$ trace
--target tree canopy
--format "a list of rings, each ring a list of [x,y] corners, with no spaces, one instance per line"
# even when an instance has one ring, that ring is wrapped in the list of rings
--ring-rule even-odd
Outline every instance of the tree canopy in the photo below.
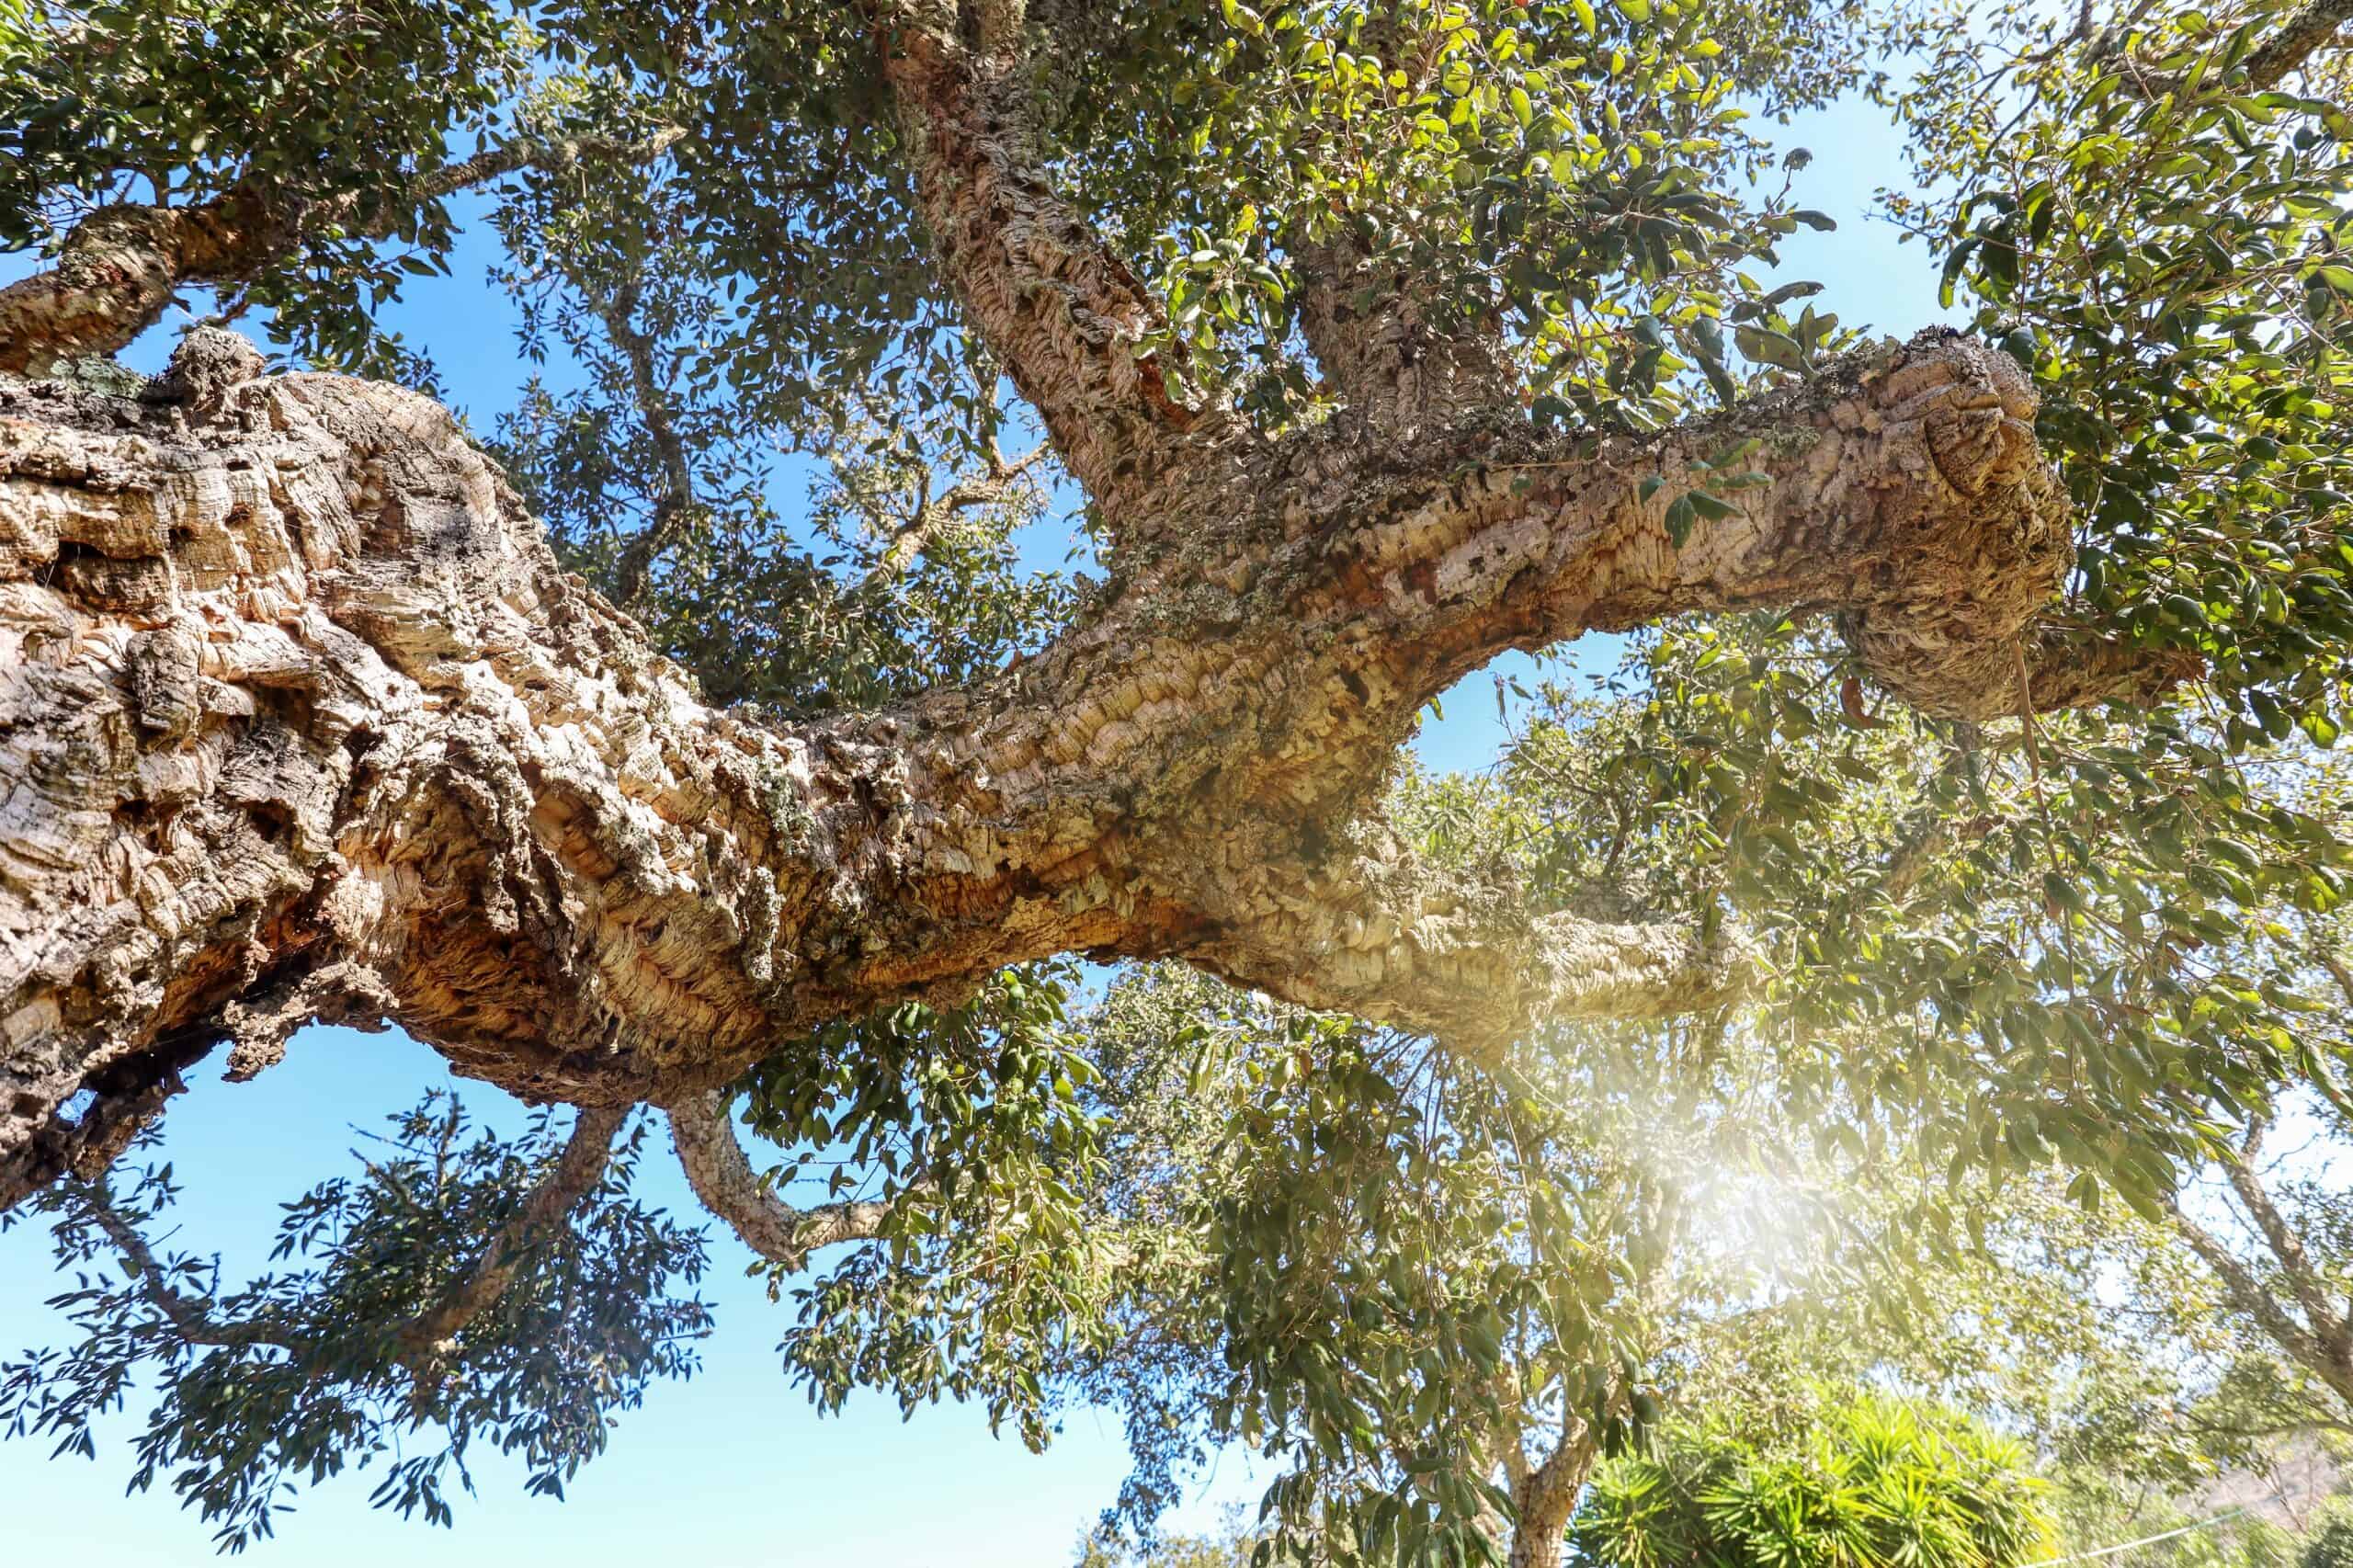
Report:
[[[439,1519],[470,1442],[498,1444],[559,1489],[652,1380],[690,1370],[704,1239],[628,1192],[659,1118],[699,1199],[772,1271],[790,1376],[831,1407],[859,1388],[971,1400],[1034,1445],[1074,1400],[1120,1408],[1138,1461],[1111,1522],[1144,1538],[1190,1466],[1235,1441],[1280,1461],[1255,1551],[1344,1562],[1560,1561],[1578,1502],[1676,1463],[1669,1413],[1772,1366],[1894,1381],[2154,1475],[2243,1458],[2252,1430],[2353,1421],[2342,1197],[2266,1165],[2267,1136],[2300,1116],[2345,1133],[2353,798],[2339,756],[2353,638],[2353,147],[2342,0],[2046,7],[1898,0],[1027,0],[0,2],[0,248],[33,256],[0,304],[0,1206],[52,1221],[79,1342],[7,1366],[0,1419],[74,1449],[143,1368],[158,1380],[137,1479],[168,1478],[234,1548],[264,1533],[286,1484],[377,1459],[381,1500]],[[215,1050],[250,1077],[315,1018],[399,1028],[548,1113],[519,1142],[474,1135],[438,1099],[396,1118],[381,1157],[292,1201],[277,1272],[240,1285],[155,1238],[175,1182],[152,1143],[184,1074]],[[1939,277],[1951,324],[1867,335],[1782,261],[1790,236],[1832,229],[1780,119],[1855,94],[1884,109],[1915,177],[1879,201]],[[528,373],[492,428],[381,312],[472,231],[493,239]],[[1505,744],[1483,773],[1427,776],[1400,760],[1422,711],[1499,656],[1627,633],[1618,669],[1496,687]],[[2135,1361],[2096,1310],[2118,1282],[2183,1353]],[[181,304],[205,312],[156,379],[114,361]],[[1862,1448],[1937,1446],[1877,1410],[1845,1435]],[[2072,1403],[1998,1375],[2023,1364],[2080,1371]],[[1023,547],[1053,520],[1076,530],[1072,570]]]

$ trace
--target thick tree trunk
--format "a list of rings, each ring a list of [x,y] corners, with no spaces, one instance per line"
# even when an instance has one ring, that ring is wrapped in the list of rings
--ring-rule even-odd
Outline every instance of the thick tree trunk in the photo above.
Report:
[[[535,521],[445,412],[407,392],[323,375],[266,379],[224,334],[195,334],[157,401],[130,402],[0,376],[0,1204],[65,1169],[99,1167],[222,1035],[250,1073],[309,1017],[399,1023],[466,1071],[533,1098],[688,1105],[795,1032],[907,997],[961,997],[1000,965],[1056,952],[1187,957],[1245,985],[1434,1032],[1476,1055],[1502,1049],[1537,1016],[1646,1017],[1722,1002],[1744,983],[1740,945],[1670,925],[1529,917],[1514,892],[1417,865],[1378,818],[1379,792],[1424,702],[1499,653],[1684,612],[1758,607],[1835,614],[1871,675],[1927,711],[1984,719],[2017,712],[2020,667],[2038,707],[2148,694],[2187,672],[2121,646],[2036,630],[2071,554],[2064,497],[2033,447],[2030,392],[2007,358],[1945,335],[1857,355],[1800,389],[1650,437],[1540,433],[1511,404],[1478,406],[1484,349],[1399,402],[1375,383],[1449,352],[1420,314],[1351,358],[1334,312],[1318,320],[1359,414],[1275,443],[1218,411],[1179,408],[1134,345],[1157,319],[1153,301],[1027,160],[1018,85],[1019,6],[995,5],[969,46],[951,26],[895,25],[882,46],[943,273],[1120,541],[1116,579],[1051,649],[977,687],[779,731],[710,708],[628,619],[559,569]],[[0,297],[0,367],[117,332],[155,302],[103,275]],[[1669,509],[1735,448],[1757,477],[1678,539]]]
[[[2026,434],[2024,395],[2005,360],[1956,340],[1930,338],[1856,363],[1812,390],[1663,437],[1579,440],[1478,425],[1403,448],[1348,437],[1243,454],[1215,446],[1153,517],[1165,540],[1051,650],[980,688],[776,732],[709,709],[628,619],[562,571],[511,491],[443,411],[409,392],[320,375],[258,380],[184,365],[184,404],[131,403],[47,383],[0,382],[0,1153],[20,1187],[101,1147],[110,1122],[65,1121],[60,1108],[85,1087],[128,1106],[221,1033],[248,1036],[256,1062],[307,1017],[397,1021],[467,1071],[525,1095],[600,1106],[704,1092],[793,1032],[908,996],[959,996],[1000,965],[1057,951],[1188,956],[1246,984],[1497,1048],[1540,1008],[1594,1017],[1652,1014],[1718,1001],[1739,983],[1738,951],[1671,926],[1526,919],[1510,894],[1415,866],[1370,808],[1421,703],[1498,652],[1683,610],[1767,605],[1839,611],[1880,678],[1935,711],[2001,712],[2018,642],[2068,558],[2065,512]],[[1662,517],[1703,460],[1755,433],[1767,482],[1677,546]],[[2072,665],[2037,672],[2037,693],[2085,694]]]
[[[1540,1465],[1525,1468],[1510,1479],[1515,1510],[1507,1554],[1508,1568],[1558,1568],[1564,1559],[1566,1532],[1580,1494],[1599,1457],[1599,1447],[1588,1426],[1576,1420]]]

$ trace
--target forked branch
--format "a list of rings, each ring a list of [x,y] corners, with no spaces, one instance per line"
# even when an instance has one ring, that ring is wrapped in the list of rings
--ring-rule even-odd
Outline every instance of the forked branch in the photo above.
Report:
[[[801,1209],[786,1202],[754,1171],[733,1131],[727,1096],[722,1091],[697,1096],[671,1108],[669,1115],[676,1150],[692,1188],[705,1208],[722,1219],[755,1254],[790,1273],[805,1267],[809,1254],[820,1247],[879,1235],[892,1209],[889,1201],[843,1200]]]

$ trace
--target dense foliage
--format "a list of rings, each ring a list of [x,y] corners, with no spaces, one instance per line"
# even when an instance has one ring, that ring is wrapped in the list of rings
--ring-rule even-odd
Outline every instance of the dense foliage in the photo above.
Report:
[[[1484,774],[1397,778],[1388,816],[1430,858],[1522,890],[1529,905],[1741,930],[1766,979],[1742,1008],[1662,1024],[1546,1028],[1495,1072],[1395,1030],[1274,1006],[1183,971],[1009,971],[962,1008],[904,1007],[777,1045],[730,1102],[789,1184],[892,1204],[879,1238],[794,1282],[786,1365],[830,1409],[861,1387],[972,1401],[1038,1445],[1071,1401],[1120,1408],[1138,1459],[1111,1525],[1145,1540],[1191,1468],[1238,1442],[1281,1467],[1253,1549],[1355,1562],[1495,1556],[1521,1504],[1514,1477],[1600,1463],[1576,1547],[1591,1562],[2020,1562],[2043,1539],[2010,1449],[1970,1427],[1863,1403],[1768,1452],[1726,1429],[1661,1425],[1677,1400],[1777,1429],[1813,1372],[1898,1381],[2014,1421],[2045,1459],[2184,1486],[2255,1451],[2234,1433],[2353,1419],[2174,1229],[2193,1172],[2339,1081],[2353,807],[2339,754],[2353,635],[2353,134],[2333,52],[2257,80],[2290,7],[1873,6],[1856,0],[1166,0],[1030,5],[1041,157],[1166,311],[1136,351],[1269,432],[1333,419],[1337,396],[1304,335],[1317,258],[1493,345],[1545,427],[1643,431],[1814,379],[1858,339],[1777,247],[1834,222],[1804,203],[1812,154],[1773,140],[1773,117],[1869,87],[1909,138],[1917,185],[1885,197],[1970,332],[2012,355],[2041,395],[2039,434],[2075,504],[2076,567],[2052,620],[2206,672],[2164,702],[1975,724],[1923,718],[1874,692],[1836,629],[1806,615],[1677,620],[1637,637],[1618,671],[1496,694],[1507,744]],[[219,207],[283,236],[219,290],[291,360],[449,387],[375,318],[408,278],[448,268],[462,218],[495,243],[535,371],[486,436],[570,562],[625,604],[716,702],[755,718],[869,710],[1021,660],[1120,588],[1117,554],[1082,537],[1093,577],[1035,568],[1036,527],[1074,507],[1038,429],[934,275],[863,6],[803,0],[487,5],[0,1],[0,248],[52,246],[109,202]],[[501,1145],[428,1105],[379,1163],[291,1206],[279,1251],[301,1267],[227,1290],[188,1256],[124,1266],[108,1218],[143,1233],[170,1199],[168,1165],[50,1195],[77,1344],[6,1367],[0,1419],[73,1449],[143,1367],[161,1377],[137,1478],[165,1475],[236,1544],[265,1529],[273,1498],[430,1429],[445,1448],[383,1461],[381,1500],[435,1517],[472,1440],[515,1449],[551,1489],[603,1445],[604,1415],[689,1367],[700,1241],[625,1195],[637,1135],[512,1292],[419,1373],[389,1335],[486,1244],[553,1156],[551,1127]],[[2289,1218],[2341,1301],[2352,1245],[2341,1194],[2307,1184]],[[154,1278],[267,1338],[206,1346],[149,1287]],[[1685,530],[1754,482],[1737,449],[1678,514]],[[2099,1294],[2122,1281],[2133,1324],[2176,1348],[2149,1358]],[[529,153],[460,194],[464,160],[506,147]],[[1756,1546],[1774,1508],[1824,1540]]]
[[[1665,1436],[1654,1455],[1613,1461],[1598,1470],[1575,1527],[1574,1561],[1634,1568],[1688,1563],[1744,1568],[1842,1568],[1846,1564],[1915,1563],[1924,1568],[2010,1568],[2043,1558],[2050,1530],[2023,1444],[1988,1434],[1963,1420],[1884,1401],[1863,1400],[1832,1408],[1819,1424],[1779,1453],[1724,1431],[1676,1431]]]
[[[112,1177],[60,1184],[31,1212],[53,1216],[57,1263],[74,1286],[51,1301],[83,1337],[70,1347],[0,1363],[0,1422],[10,1435],[54,1438],[54,1452],[96,1456],[92,1426],[153,1377],[153,1403],[137,1442],[133,1490],[164,1479],[237,1551],[264,1536],[299,1483],[374,1468],[376,1502],[446,1525],[451,1481],[468,1490],[467,1452],[477,1442],[523,1460],[532,1491],[559,1496],[580,1465],[604,1450],[612,1413],[635,1407],[654,1380],[689,1375],[710,1313],[690,1289],[707,1265],[702,1237],[627,1196],[646,1129],[631,1131],[567,1225],[531,1235],[516,1279],[479,1316],[427,1336],[415,1331],[475,1267],[482,1233],[505,1225],[558,1155],[552,1112],[514,1141],[473,1128],[456,1103],[438,1094],[392,1120],[358,1179],[332,1178],[285,1204],[270,1257],[290,1267],[224,1290],[219,1260],[183,1252],[120,1254],[123,1228],[146,1229],[169,1212],[178,1190],[169,1163],[139,1165],[118,1193]]]

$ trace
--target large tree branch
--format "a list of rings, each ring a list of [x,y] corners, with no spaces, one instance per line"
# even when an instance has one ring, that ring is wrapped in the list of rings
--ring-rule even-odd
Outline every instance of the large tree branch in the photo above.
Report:
[[[791,1272],[804,1267],[809,1253],[826,1245],[878,1236],[892,1208],[887,1200],[841,1200],[802,1209],[785,1202],[756,1173],[734,1134],[725,1091],[693,1096],[672,1108],[670,1119],[676,1150],[689,1184],[703,1206],[724,1221],[756,1255]]]
[[[1685,611],[1763,608],[1838,614],[1871,674],[1929,711],[1984,717],[2012,710],[2018,637],[2035,626],[2069,559],[2066,510],[2031,446],[2029,398],[2003,356],[1933,335],[1843,364],[1808,388],[1660,436],[1574,437],[1485,424],[1401,444],[1336,427],[1252,454],[1234,476],[1166,492],[1169,540],[1040,655],[974,687],[774,730],[710,709],[626,619],[559,568],[538,525],[447,414],[409,392],[316,375],[216,385],[193,411],[0,381],[0,1162],[54,1140],[71,1096],[208,1029],[281,1031],[305,976],[366,975],[339,1006],[395,1020],[465,1070],[527,1095],[593,1105],[676,1103],[726,1083],[779,1038],[909,997],[953,1001],[1003,965],[1058,952],[1193,957],[1246,985],[1437,1030],[1485,1055],[1551,1014],[1645,1017],[1724,999],[1740,983],[1733,952],[1672,928],[1521,917],[1505,894],[1416,868],[1359,831],[1423,703],[1498,653]],[[2132,669],[2086,683],[2039,643],[2037,687],[2086,701],[2145,677]],[[1669,504],[1734,470],[1754,473],[1677,540]]]
[[[2253,85],[2258,88],[2270,88],[2301,66],[2314,52],[2332,44],[2353,17],[2353,0],[2313,0],[2291,14],[2248,55],[2245,65]]]
[[[1426,274],[1409,256],[1375,256],[1351,218],[1343,215],[1323,234],[1295,233],[1288,250],[1304,285],[1299,295],[1300,328],[1326,381],[1356,418],[1388,434],[1404,433],[1427,423],[1448,423],[1478,409],[1516,407],[1518,376],[1503,339],[1500,319],[1484,312],[1476,282]],[[1427,90],[1441,56],[1431,14],[1407,19],[1394,7],[1367,9],[1356,43],[1380,60],[1385,74],[1403,75],[1408,96]]]
[[[235,284],[254,278],[312,237],[335,228],[377,240],[392,234],[402,214],[402,203],[389,203],[374,221],[359,225],[354,195],[312,200],[248,177],[206,201],[176,208],[119,203],[92,211],[68,233],[53,267],[0,289],[0,371],[38,373],[63,358],[114,354],[161,318],[178,287],[194,283]],[[643,160],[657,156],[682,138],[683,131],[669,127],[635,144],[601,138],[517,139],[413,176],[404,194],[407,210],[527,167],[561,170],[588,158]]]
[[[1386,431],[1412,432],[1427,422],[1451,423],[1472,410],[1513,405],[1517,377],[1496,327],[1457,318],[1412,271],[1408,259],[1376,260],[1346,230],[1329,238],[1296,246],[1292,261],[1306,280],[1299,309],[1302,332],[1327,381],[1355,415]]]
[[[2334,43],[2347,22],[2353,20],[2353,0],[2308,0],[2306,5],[2290,12],[2246,54],[2242,64],[2250,84],[2256,90],[2270,89],[2302,66],[2313,54]],[[2087,5],[2072,29],[2034,63],[2040,63],[2068,44],[2088,40],[2085,63],[2097,65],[2118,60],[2125,89],[2150,99],[2181,88],[2184,75],[2144,67],[2132,58],[2127,46],[2133,38],[2135,26],[2150,7],[2148,0],[2144,0],[2094,35]]]
[[[1175,401],[1156,357],[1140,350],[1141,341],[1166,327],[1161,305],[1067,201],[1055,193],[1029,142],[1017,5],[985,6],[977,42],[959,39],[955,6],[904,0],[885,6],[885,69],[910,150],[918,205],[946,277],[972,326],[1038,413],[1068,470],[1114,525],[1131,519],[1179,460],[1188,436],[1204,417]]]
[[[1507,881],[1428,866],[1375,822],[1341,827],[1319,860],[1302,868],[1293,857],[1269,853],[1253,864],[1209,866],[1184,896],[1211,917],[1208,932],[1186,952],[1193,962],[1250,986],[1277,989],[1288,1000],[1435,1035],[1458,1051],[1492,1062],[1547,1022],[1662,1017],[1733,1003],[1756,979],[1752,956],[1730,927],[1705,937],[1687,923],[1604,921],[1568,912],[1532,914],[1524,893]]]

